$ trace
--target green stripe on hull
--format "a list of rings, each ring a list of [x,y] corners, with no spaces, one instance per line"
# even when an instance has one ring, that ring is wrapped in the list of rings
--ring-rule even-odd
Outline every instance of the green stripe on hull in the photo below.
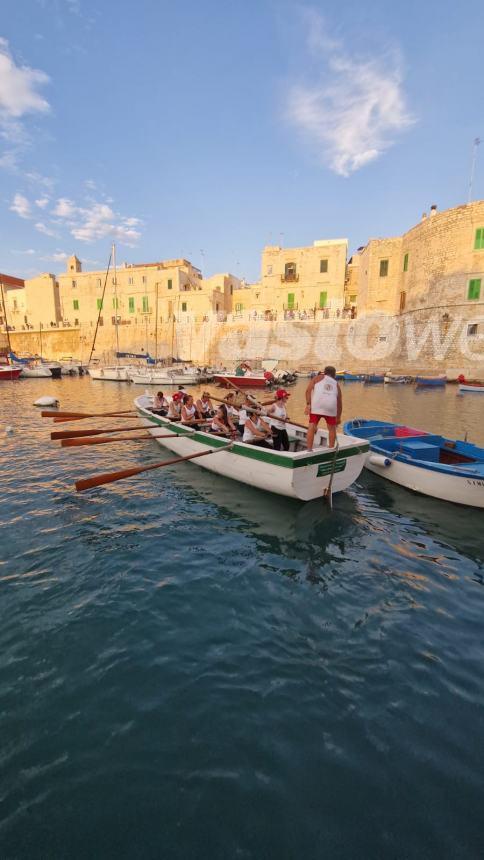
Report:
[[[334,457],[334,450],[323,453],[315,453],[307,456],[303,459],[298,459],[280,456],[276,453],[269,450],[255,446],[243,446],[235,443],[231,452],[250,459],[265,462],[285,468],[295,469],[317,464],[329,463],[328,475],[330,473]],[[194,432],[182,426],[176,422],[161,421],[157,416],[146,415],[143,411],[138,409],[140,416],[147,419],[152,423],[162,427],[211,448],[223,447],[227,445],[227,439],[221,439],[214,435],[207,438],[207,433]],[[341,471],[345,468],[346,458],[367,453],[369,449],[369,443],[364,444],[341,450],[336,463],[343,465],[335,471]]]

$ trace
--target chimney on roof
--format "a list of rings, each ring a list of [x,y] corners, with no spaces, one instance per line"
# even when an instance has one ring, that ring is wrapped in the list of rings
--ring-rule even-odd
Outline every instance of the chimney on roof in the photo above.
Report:
[[[437,206],[436,204],[432,204],[430,208],[430,215],[431,217],[435,216],[437,210]]]

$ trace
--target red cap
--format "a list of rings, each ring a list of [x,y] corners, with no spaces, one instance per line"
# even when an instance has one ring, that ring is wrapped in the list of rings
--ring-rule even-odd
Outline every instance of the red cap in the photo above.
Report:
[[[278,389],[276,392],[276,398],[280,399],[281,398],[290,396],[288,392],[286,390],[282,389]]]
[[[182,395],[181,395],[177,392],[175,392],[172,397],[173,402],[174,401],[178,401],[180,400]]]

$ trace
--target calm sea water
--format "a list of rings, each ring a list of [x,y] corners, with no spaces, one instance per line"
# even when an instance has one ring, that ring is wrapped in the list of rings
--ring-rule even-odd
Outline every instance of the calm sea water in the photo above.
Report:
[[[130,408],[134,390],[124,385],[94,383],[89,378],[1,383],[0,639],[0,857],[5,858],[143,858],[291,860],[329,858],[479,858],[483,854],[484,692],[484,543],[482,514],[419,497],[365,473],[347,493],[336,495],[332,514],[320,501],[302,505],[238,485],[187,463],[78,496],[72,490],[74,478],[162,457],[156,443],[61,450],[48,441],[49,429],[31,404],[38,395],[55,392],[63,407]],[[455,389],[417,394],[410,388],[368,388],[346,385],[344,415],[402,419],[427,429],[484,443],[483,396],[457,397]],[[304,383],[291,396],[291,416],[302,418]]]

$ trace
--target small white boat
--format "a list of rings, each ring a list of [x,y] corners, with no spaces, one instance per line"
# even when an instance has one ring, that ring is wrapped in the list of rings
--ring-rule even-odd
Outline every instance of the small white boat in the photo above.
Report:
[[[22,369],[20,375],[21,378],[52,378],[52,374],[50,369],[48,367],[41,364],[33,364],[29,365],[22,365]]]
[[[200,457],[193,462],[210,471],[263,490],[305,501],[322,497],[331,483],[332,493],[344,490],[356,480],[362,471],[369,449],[368,442],[342,433],[338,434],[338,449],[327,448],[327,431],[319,430],[315,438],[315,449],[309,453],[306,449],[306,428],[288,422],[286,426],[290,440],[290,451],[277,451],[235,441],[229,450],[217,452],[217,456]],[[159,433],[160,427],[176,433],[176,437],[159,439],[157,443],[179,455],[183,456],[216,450],[227,446],[229,439],[173,422],[151,412],[152,398],[146,394],[135,399],[134,403],[143,424],[152,434]]]
[[[377,420],[355,419],[344,424],[345,432],[370,442],[370,450],[365,465],[368,470],[386,479],[416,492],[439,499],[473,507],[484,508],[484,448],[462,441],[451,440],[410,427]]]
[[[459,384],[458,388],[459,392],[465,392],[484,393],[484,384],[477,381],[467,381],[464,375],[460,375],[457,380]]]
[[[404,375],[398,375],[390,373],[387,373],[384,378],[384,384],[407,384],[411,381],[411,377]]]
[[[208,380],[206,375],[197,370],[179,370],[172,368],[166,368],[162,370],[137,368],[129,373],[129,378],[134,384],[147,385],[155,385],[161,388],[164,386],[187,385],[195,385],[204,383]]]
[[[94,380],[105,381],[130,382],[130,378],[129,374],[136,369],[131,366],[113,365],[115,366],[111,366],[89,367],[89,376]]]
[[[81,362],[71,357],[64,357],[60,359],[61,369],[61,375],[81,375]]]

